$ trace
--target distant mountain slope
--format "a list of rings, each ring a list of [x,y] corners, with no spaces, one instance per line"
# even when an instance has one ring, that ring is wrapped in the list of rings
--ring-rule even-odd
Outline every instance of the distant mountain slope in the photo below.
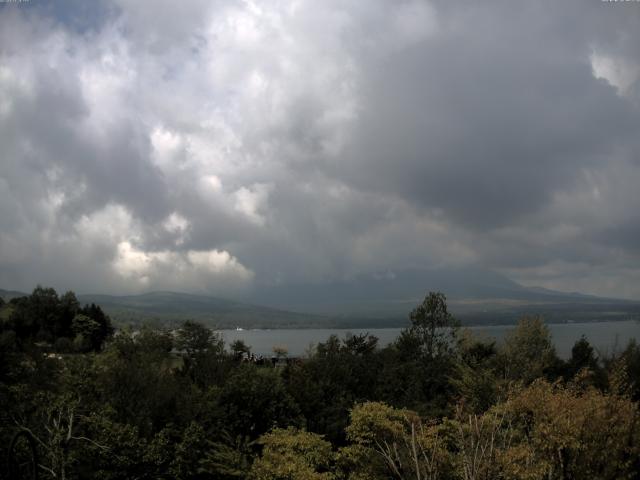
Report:
[[[81,303],[97,303],[116,323],[125,324],[151,323],[173,325],[188,319],[196,320],[218,328],[307,328],[320,327],[369,328],[407,325],[409,312],[420,302],[429,291],[440,291],[446,294],[451,312],[465,324],[504,324],[513,323],[524,314],[542,314],[548,321],[557,322],[640,318],[640,302],[605,298],[577,293],[565,293],[538,287],[525,287],[497,273],[480,269],[412,269],[364,274],[344,281],[309,284],[266,286],[257,287],[243,298],[232,300],[209,296],[170,292],[154,292],[138,295],[121,296],[109,295],[77,295]],[[20,292],[0,290],[0,295],[7,300],[15,296],[27,295]]]
[[[189,319],[196,320],[218,328],[254,327],[269,328],[293,326],[302,324],[311,326],[325,324],[327,319],[314,315],[296,313],[208,296],[171,292],[152,292],[139,295],[123,296],[92,294],[77,295],[80,303],[97,303],[118,323],[129,323],[138,324],[148,322],[171,324]]]
[[[406,318],[407,313],[420,302],[428,291],[440,291],[445,293],[454,312],[483,311],[490,308],[524,305],[568,303],[594,304],[611,303],[620,304],[629,302],[573,293],[566,293],[540,288],[525,287],[495,272],[469,268],[463,269],[441,269],[421,270],[417,269],[361,275],[346,281],[301,285],[267,287],[253,293],[251,301],[258,304],[295,311],[302,311],[325,315],[378,317],[399,316]]]
[[[8,301],[12,299],[13,298],[20,297],[28,295],[28,294],[23,292],[17,291],[0,289],[0,296],[4,301]]]

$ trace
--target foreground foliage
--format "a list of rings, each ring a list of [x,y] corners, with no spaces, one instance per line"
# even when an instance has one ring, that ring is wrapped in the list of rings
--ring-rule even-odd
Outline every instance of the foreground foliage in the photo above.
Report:
[[[27,429],[37,442],[41,478],[70,479],[288,479],[292,480],[437,479],[640,479],[640,347],[633,341],[622,351],[601,360],[585,338],[577,342],[568,362],[557,358],[548,330],[539,318],[524,318],[500,346],[462,331],[448,312],[443,294],[431,294],[410,314],[410,324],[394,344],[381,349],[373,335],[330,336],[305,358],[277,365],[247,360],[251,346],[235,343],[228,353],[220,337],[200,324],[188,322],[175,332],[150,329],[112,333],[109,320],[97,306],[80,307],[71,292],[59,297],[54,290],[38,287],[31,296],[0,305],[0,443],[6,446],[17,429]]]

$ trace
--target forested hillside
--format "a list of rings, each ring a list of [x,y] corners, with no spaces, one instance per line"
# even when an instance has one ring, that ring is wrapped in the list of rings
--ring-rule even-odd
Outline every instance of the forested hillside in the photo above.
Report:
[[[18,478],[34,467],[27,462],[16,465],[11,461],[30,458],[26,442],[11,448],[11,440],[20,431],[33,438],[40,478],[73,479],[327,479],[640,479],[640,347],[633,341],[623,350],[601,359],[585,339],[576,343],[568,361],[557,358],[549,332],[540,318],[524,317],[500,346],[462,330],[449,312],[444,295],[432,292],[410,313],[407,326],[395,343],[381,349],[373,335],[330,336],[304,358],[286,358],[286,352],[276,351],[273,358],[256,358],[242,341],[227,346],[214,332],[198,323],[186,322],[176,331],[149,328],[112,332],[109,320],[96,305],[80,306],[71,292],[58,296],[54,290],[38,287],[31,296],[0,304],[0,390],[2,478]]]

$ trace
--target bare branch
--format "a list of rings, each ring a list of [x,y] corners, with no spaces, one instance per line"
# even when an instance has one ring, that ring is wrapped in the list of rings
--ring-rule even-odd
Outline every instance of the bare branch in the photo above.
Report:
[[[57,478],[58,477],[56,473],[52,469],[41,464],[36,465],[43,470],[48,472],[49,473],[55,478]]]
[[[83,436],[72,436],[71,435],[70,440],[78,440],[78,441],[82,440],[91,443],[97,447],[105,450],[109,450],[109,447],[100,444],[93,440]]]

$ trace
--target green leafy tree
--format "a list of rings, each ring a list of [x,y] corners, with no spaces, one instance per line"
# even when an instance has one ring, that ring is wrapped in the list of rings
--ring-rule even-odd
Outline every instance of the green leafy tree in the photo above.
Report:
[[[516,328],[506,334],[501,354],[503,365],[504,377],[510,380],[519,380],[527,384],[546,375],[554,366],[557,362],[557,358],[550,333],[542,318],[525,316],[521,319]]]
[[[326,342],[321,342],[317,345],[316,354],[303,362],[293,364],[284,369],[283,376],[288,390],[300,407],[305,417],[307,430],[325,434],[327,439],[338,444],[343,443],[345,439],[344,429],[348,422],[348,413],[355,403],[363,401],[375,395],[375,386],[378,380],[381,359],[375,347],[378,340],[374,336],[347,334],[341,341],[336,335],[331,335]]]
[[[343,350],[352,355],[369,355],[375,352],[378,346],[378,338],[367,333],[355,335],[348,332],[343,342],[344,345]]]
[[[55,346],[58,339],[75,339],[78,351],[100,350],[105,342],[113,333],[113,328],[109,319],[100,308],[94,304],[81,308],[75,294],[70,291],[59,297],[54,289],[37,286],[28,297],[14,298],[10,303],[10,316],[5,328],[13,330],[20,346],[37,343],[48,348],[53,344],[58,351],[64,350],[65,340],[59,345]],[[84,326],[79,334],[75,330],[74,319],[79,315],[89,318],[98,325],[90,324],[84,319]]]
[[[95,439],[95,443],[84,443],[80,445],[74,470],[75,478],[90,478],[100,480],[120,480],[124,478],[149,478],[155,471],[155,464],[149,461],[149,446],[147,440],[139,435],[138,429],[133,425],[116,421],[116,412],[108,406],[102,406],[85,417],[83,424],[89,437]]]
[[[149,466],[150,473],[155,471],[158,476],[162,475],[177,480],[185,480],[199,478],[200,462],[207,447],[206,434],[202,426],[195,422],[191,422],[182,428],[171,423],[154,435],[148,443],[144,456],[145,463]]]
[[[582,370],[587,374],[582,376],[583,380],[588,380],[591,384],[601,389],[606,388],[607,379],[605,371],[601,366],[593,348],[589,343],[584,336],[577,341],[572,348],[572,355],[566,365],[565,379],[568,380],[574,379]]]
[[[260,368],[250,364],[244,364],[236,367],[234,371],[222,387],[219,401],[227,419],[223,427],[232,437],[239,435],[253,440],[275,427],[284,427],[298,424],[300,420],[299,409],[292,397],[288,394],[278,370]]]
[[[41,341],[54,341],[56,333],[56,325],[59,324],[59,299],[56,291],[52,288],[45,288],[39,285],[33,291],[29,298],[28,305],[28,315],[32,317],[32,321],[36,326],[37,330],[36,335],[36,340]],[[63,330],[66,330],[67,325],[63,325]],[[62,332],[60,332],[61,336],[67,336]]]
[[[452,441],[453,466],[462,480],[492,480],[496,478],[502,478],[502,472],[499,466],[499,460],[505,448],[509,448],[513,433],[510,424],[503,412],[493,411],[480,415],[473,413],[465,413],[462,408],[458,406],[455,418],[445,420],[441,426],[450,428],[453,432]]]
[[[224,431],[219,441],[208,441],[208,447],[205,451],[203,457],[200,461],[200,471],[204,473],[212,475],[216,478],[233,480],[246,478],[253,462],[256,441],[251,441],[248,437],[240,435],[233,437]]]
[[[454,370],[452,381],[462,402],[467,410],[476,414],[484,412],[497,402],[504,387],[499,377],[498,358],[495,341],[488,341],[474,336],[469,329],[465,329],[459,337],[458,348],[459,353]]]
[[[25,297],[14,298],[10,303],[12,307],[11,314],[9,321],[9,327],[16,332],[17,338],[21,344],[36,341],[54,342],[54,330],[57,322],[59,301],[57,294],[54,289],[37,286],[29,296]]]
[[[220,336],[207,327],[198,322],[186,321],[178,331],[174,344],[177,349],[182,352],[183,367],[182,374],[187,377],[199,387],[204,390],[213,385],[219,385],[223,383],[232,365],[224,350],[224,342]]]
[[[175,344],[178,349],[184,351],[188,356],[193,357],[197,354],[206,352],[212,350],[219,352],[223,351],[223,343],[219,336],[214,333],[211,329],[199,323],[191,321],[185,321],[178,331]]]
[[[448,311],[445,295],[438,292],[430,292],[421,303],[410,314],[411,324],[408,329],[403,330],[394,344],[383,352],[384,357],[383,366],[378,386],[379,398],[396,406],[406,406],[415,410],[424,415],[439,416],[451,413],[451,401],[456,390],[452,384],[456,359],[456,340],[458,328],[457,322]]]
[[[511,430],[510,441],[497,458],[504,478],[525,479],[535,478],[555,480],[574,479],[626,479],[637,478],[638,459],[640,455],[640,421],[637,406],[627,397],[616,395],[606,395],[594,388],[564,388],[559,384],[551,384],[540,378],[525,389],[512,395],[508,401],[495,407],[495,411],[504,416]]]
[[[333,472],[333,454],[331,444],[318,435],[290,427],[286,429],[276,429],[262,436],[259,441],[263,448],[262,454],[254,463],[248,476],[248,480],[331,480],[336,478]]]
[[[99,373],[96,379],[97,389],[102,393],[105,402],[117,412],[114,421],[135,426],[142,436],[150,437],[175,420],[177,400],[182,390],[171,355],[167,352],[163,333],[145,329],[137,337],[130,332],[124,331],[114,337],[105,350],[97,359]]]
[[[623,351],[613,355],[604,357],[604,363],[608,377],[609,388],[616,393],[623,393],[628,395],[636,402],[640,401],[640,346],[635,339],[631,339],[626,347]]]
[[[451,354],[457,331],[458,323],[448,311],[445,294],[438,292],[430,292],[420,304],[410,314],[411,325],[407,332],[418,347],[420,353],[425,357],[430,359]]]
[[[94,335],[92,342],[92,346],[93,350],[97,351],[101,350],[107,340],[113,335],[114,331],[110,318],[104,313],[101,307],[92,303],[92,304],[79,309],[78,313],[88,316],[99,324],[99,329]]]
[[[41,396],[42,404],[27,424],[20,424],[21,428],[28,431],[35,439],[41,453],[42,460],[37,467],[55,479],[65,480],[70,477],[70,473],[79,461],[77,443],[89,443],[102,450],[107,450],[107,447],[84,435],[84,427],[83,423],[85,416],[82,411],[80,399],[74,393],[57,395],[46,393]]]
[[[380,478],[413,479],[420,480],[444,478],[452,470],[451,456],[447,450],[441,429],[438,425],[423,422],[415,412],[405,409],[397,409],[380,402],[368,402],[355,406],[350,413],[350,423],[346,430],[350,445],[342,449],[341,454],[342,464],[349,470],[353,470],[355,474],[351,478]]]
[[[80,305],[73,291],[69,291],[60,296],[57,309],[58,309],[56,321],[53,326],[53,334],[55,338],[65,337],[69,338],[73,338],[73,319],[80,311]]]
[[[182,373],[193,381],[196,385],[206,390],[209,386],[222,384],[231,366],[230,362],[224,351],[224,342],[220,336],[205,326],[196,322],[186,321],[178,331],[175,341],[176,348],[182,352],[183,365]]]
[[[232,353],[236,358],[240,358],[244,354],[249,354],[252,348],[246,344],[242,339],[238,339],[230,344],[230,348]]]
[[[78,314],[73,318],[72,325],[72,331],[74,335],[74,345],[77,351],[84,352],[94,349],[94,346],[101,344],[100,333],[100,326],[98,322],[87,316],[82,314]]]

